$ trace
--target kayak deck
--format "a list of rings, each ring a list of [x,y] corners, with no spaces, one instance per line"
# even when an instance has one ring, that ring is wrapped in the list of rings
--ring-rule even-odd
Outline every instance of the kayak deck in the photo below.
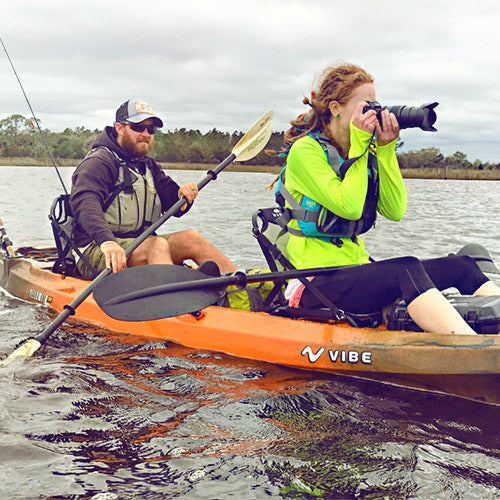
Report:
[[[206,308],[199,314],[187,314],[158,320],[125,322],[107,316],[90,295],[76,310],[75,319],[107,329],[128,333],[147,338],[165,340],[201,350],[223,352],[230,355],[289,366],[300,369],[315,370],[378,380],[413,387],[444,392],[500,405],[500,335],[453,335],[403,331],[389,331],[384,328],[355,328],[345,323],[324,323],[280,317],[260,312],[251,312],[213,306]],[[14,296],[32,302],[46,305],[59,312],[77,296],[90,282],[52,273],[50,257],[46,259],[2,255],[0,259],[0,285]]]

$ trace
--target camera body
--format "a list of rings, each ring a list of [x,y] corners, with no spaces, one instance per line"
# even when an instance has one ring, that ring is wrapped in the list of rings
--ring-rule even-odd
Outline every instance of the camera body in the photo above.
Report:
[[[437,131],[437,129],[433,126],[437,118],[434,109],[438,104],[437,102],[426,104],[419,107],[397,106],[383,107],[376,101],[369,101],[363,109],[363,113],[373,109],[381,126],[382,126],[381,113],[384,109],[386,109],[395,115],[399,123],[400,129],[409,128],[420,128],[425,131]]]

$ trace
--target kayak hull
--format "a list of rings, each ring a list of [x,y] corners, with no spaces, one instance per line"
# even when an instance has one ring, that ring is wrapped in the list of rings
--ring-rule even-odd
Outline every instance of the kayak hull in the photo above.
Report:
[[[337,324],[291,319],[260,312],[251,312],[213,306],[204,309],[199,315],[187,314],[163,319],[136,322],[120,321],[107,316],[90,295],[77,309],[74,318],[100,327],[152,339],[169,341],[200,350],[216,351],[239,357],[279,364],[301,369],[314,370],[377,380],[411,387],[443,392],[495,404],[500,404],[500,335],[453,335],[403,331],[389,331],[384,328],[355,328],[343,323]],[[46,305],[60,313],[90,282],[51,273],[51,262],[25,257],[8,257],[3,254],[0,258],[0,285],[11,294],[21,299]]]

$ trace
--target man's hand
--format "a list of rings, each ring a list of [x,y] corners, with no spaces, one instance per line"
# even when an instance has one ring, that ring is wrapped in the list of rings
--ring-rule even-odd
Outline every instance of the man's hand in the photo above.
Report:
[[[100,245],[100,248],[105,257],[106,268],[111,268],[114,273],[120,271],[125,268],[126,262],[126,258],[125,251],[117,242],[113,241],[106,241]]]
[[[190,204],[193,203],[198,194],[198,187],[194,182],[190,182],[183,185],[179,188],[178,195],[179,199],[186,198]],[[187,208],[187,204],[184,204],[181,208],[182,212]]]

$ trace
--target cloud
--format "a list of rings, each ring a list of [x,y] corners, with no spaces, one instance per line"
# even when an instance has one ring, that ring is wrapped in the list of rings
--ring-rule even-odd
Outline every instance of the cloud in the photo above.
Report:
[[[499,110],[498,67],[495,63],[500,43],[500,13],[494,0],[477,3],[467,0],[382,1],[298,0],[162,0],[137,1],[55,0],[17,0],[2,7],[4,27],[1,35],[36,112],[45,127],[55,130],[79,126],[101,128],[113,120],[116,107],[127,98],[137,96],[151,102],[158,113],[164,116],[167,128],[244,130],[267,109],[275,109],[275,129],[284,130],[291,119],[304,110],[301,97],[310,92],[315,78],[325,66],[339,59],[349,60],[364,66],[375,76],[378,99],[383,104],[417,105],[438,100],[438,134],[410,130],[402,133],[406,149],[439,146],[446,155],[461,149],[472,159],[500,161],[500,149],[496,144],[497,117]],[[0,104],[0,118],[16,113],[28,116],[29,112],[6,57],[0,57],[0,83],[4,94]]]

